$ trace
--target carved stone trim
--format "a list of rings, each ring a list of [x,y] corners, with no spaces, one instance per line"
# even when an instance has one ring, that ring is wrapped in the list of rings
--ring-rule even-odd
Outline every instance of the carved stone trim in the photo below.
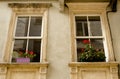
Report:
[[[112,79],[118,79],[118,67],[114,66],[116,67],[110,67],[111,75],[112,75]]]
[[[47,68],[45,67],[41,67],[39,70],[40,73],[47,73]]]
[[[77,73],[78,72],[78,68],[76,67],[72,67],[71,69],[71,73]]]
[[[47,67],[40,67],[39,70],[39,79],[46,79]]]
[[[60,6],[60,12],[63,12],[64,10],[64,2],[66,1],[62,0],[59,0]]]
[[[0,74],[6,74],[7,70],[7,67],[0,67]]]
[[[9,7],[14,8],[48,8],[52,5],[49,3],[9,3],[9,5],[8,3]]]
[[[71,67],[71,73],[70,78],[73,79],[77,79],[78,69],[77,67]]]
[[[70,77],[70,79],[79,79],[77,78],[83,79],[83,77],[86,77],[84,79],[88,79],[90,77],[93,79],[99,79],[101,77],[103,77],[105,79],[118,79],[118,63],[116,62],[71,62],[69,65],[71,70]],[[97,76],[98,78],[96,78],[96,74],[97,75],[101,75],[99,76]]]
[[[2,67],[1,65],[0,70],[0,79],[6,79],[7,69],[7,67]]]
[[[29,77],[33,77],[31,78],[38,79],[46,79],[47,70],[48,66],[48,63],[46,62],[44,63],[23,63],[25,64],[21,63],[22,64],[18,63],[0,63],[0,79],[13,79],[13,77],[16,78],[17,77],[17,79],[21,76],[25,76],[27,74],[28,75],[29,74],[29,76],[26,76],[28,77],[25,79],[29,79]],[[18,74],[20,76],[17,76]]]
[[[89,10],[98,10],[96,11],[102,10],[106,10],[107,5],[108,7],[108,2],[103,2],[105,3],[101,2],[103,3],[67,3],[68,6],[70,10],[77,10],[75,11],[79,10],[81,11],[84,10],[82,11]]]

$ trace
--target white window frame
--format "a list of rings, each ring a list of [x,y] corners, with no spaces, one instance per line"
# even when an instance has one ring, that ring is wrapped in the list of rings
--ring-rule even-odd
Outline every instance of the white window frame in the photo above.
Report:
[[[20,40],[20,39],[24,40],[28,40],[29,38],[29,40],[34,39],[32,40],[40,39],[41,41],[41,43],[40,48],[41,46],[40,55],[40,60],[39,61],[41,62],[42,57],[41,53],[42,55],[41,51],[42,53],[42,48],[43,44],[42,46],[43,42],[43,40],[42,42],[44,32],[43,31],[43,24],[44,26],[43,19],[43,15],[17,15],[16,18],[15,23],[14,34],[13,32],[14,36],[13,34],[13,40],[11,53],[12,55],[13,51],[15,40]],[[29,18],[28,23],[28,28],[26,29],[29,29],[27,35],[28,36],[22,36],[24,37],[18,36],[19,37],[15,36],[15,34],[17,26],[18,17],[28,17]],[[30,27],[31,17],[42,17],[42,21],[41,32],[41,36],[30,36],[28,35],[30,30]],[[10,62],[12,62],[11,59],[12,61],[12,56],[11,54]],[[28,42],[30,41],[27,41],[27,48],[25,49],[28,49]]]
[[[113,61],[114,61],[114,56],[112,44],[111,38],[110,31],[107,20],[106,11],[106,7],[107,9],[108,4],[107,2],[103,2],[101,3],[67,3],[67,4],[69,8],[70,17],[71,33],[71,61],[73,62],[77,62],[77,58],[76,43],[76,38],[79,38],[79,37],[76,37],[75,26],[76,28],[75,21],[75,16],[80,16],[85,15],[83,16],[87,15],[86,16],[92,15],[94,16],[99,15],[101,19],[101,27],[103,35],[103,37],[99,37],[99,36],[95,38],[103,38],[103,42],[104,46],[105,54],[107,58],[106,57],[106,62]],[[92,38],[93,38],[93,36],[89,37]],[[85,37],[81,37],[80,38],[84,38]],[[87,38],[86,36],[85,38]]]
[[[74,25],[75,23],[74,27],[75,29],[74,28],[75,32],[75,46],[76,50],[75,49],[76,55],[77,58],[77,41],[76,40],[79,39],[102,39],[104,51],[106,52],[104,52],[106,57],[106,61],[108,61],[108,56],[107,51],[108,49],[106,45],[105,34],[106,33],[102,30],[104,29],[101,19],[101,15],[97,14],[84,14],[86,15],[83,14],[81,15],[74,15],[74,23],[75,21]],[[88,34],[90,35],[86,36],[77,36],[76,33],[76,29],[75,31],[76,27],[76,23],[75,18],[77,16],[86,16],[87,17],[88,31],[89,33]],[[100,21],[101,25],[102,36],[91,36],[90,33],[90,25],[88,21],[88,16],[99,16],[100,17]]]

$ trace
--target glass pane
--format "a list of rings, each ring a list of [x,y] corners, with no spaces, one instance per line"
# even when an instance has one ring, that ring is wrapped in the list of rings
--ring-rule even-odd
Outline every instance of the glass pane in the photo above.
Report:
[[[88,31],[87,18],[86,16],[77,16],[75,17],[76,25],[76,36],[88,36]]]
[[[27,17],[18,17],[17,22],[16,31],[15,36],[27,36],[28,23],[28,19],[30,18]]]
[[[28,49],[28,51],[31,51],[37,55],[33,58],[32,62],[40,62],[40,54],[41,50],[40,52],[41,48],[41,40],[39,39],[37,40],[29,40]]]
[[[14,47],[13,48],[12,61],[13,62],[17,61],[16,60],[17,57],[18,59],[20,52],[24,52],[25,54],[26,48],[27,40],[15,40]]]
[[[95,49],[99,49],[103,51],[104,51],[103,42],[103,40],[101,39],[77,39],[77,50],[79,53],[81,48],[85,48],[87,44],[91,45],[91,47],[93,47]]]
[[[101,27],[100,17],[98,16],[89,16],[88,19],[89,17],[90,27],[90,35],[93,36],[102,36],[102,32]]]
[[[80,61],[81,53],[83,57],[83,53],[84,55],[85,58],[86,57],[88,56],[85,56],[86,55],[84,54],[88,55],[87,53],[89,53],[89,57],[90,56],[90,52],[92,56],[92,53],[99,52],[103,52],[104,54],[103,40],[101,39],[77,39],[77,61]]]
[[[95,39],[91,39],[91,43],[92,47],[96,49],[98,51],[103,51],[104,52],[103,42],[102,38],[101,40]]]
[[[77,58],[79,59],[80,54],[84,52],[85,47],[85,43],[84,45],[83,40],[89,40],[87,39],[77,39],[76,44],[77,42]]]
[[[42,23],[42,17],[31,17],[30,30],[29,36],[41,36]]]

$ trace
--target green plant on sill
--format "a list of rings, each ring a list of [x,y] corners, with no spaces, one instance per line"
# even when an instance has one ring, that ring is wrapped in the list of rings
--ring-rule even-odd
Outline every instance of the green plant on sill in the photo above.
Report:
[[[20,51],[19,53],[19,57],[28,58],[32,59],[32,58],[36,56],[36,55],[33,51],[29,51],[23,52]]]
[[[20,50],[16,50],[18,51],[13,51],[12,58],[12,62],[17,62],[18,58],[20,60],[21,58],[22,61],[20,62],[24,62],[23,59],[26,61],[29,57],[30,61],[30,62],[34,62],[34,58],[36,57],[36,53],[35,53],[32,51],[28,51]],[[24,59],[25,58],[27,59]]]
[[[32,59],[37,56],[36,55],[33,51],[28,51],[24,52],[20,51],[13,51],[12,57],[14,58],[12,59],[17,58],[28,58]]]
[[[83,53],[79,54],[78,59],[79,62],[100,62],[105,61],[105,57],[106,59],[104,52],[99,50],[97,50],[94,48],[92,46],[89,41],[90,40],[83,40],[83,42],[86,46],[82,51],[82,52]]]

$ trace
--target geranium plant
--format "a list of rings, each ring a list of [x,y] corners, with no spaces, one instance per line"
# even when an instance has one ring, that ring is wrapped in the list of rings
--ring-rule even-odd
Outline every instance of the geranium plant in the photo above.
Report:
[[[85,46],[85,48],[83,48],[82,47],[81,52],[78,57],[78,61],[81,62],[100,62],[105,61],[105,57],[106,59],[104,52],[102,50],[96,49],[92,46],[89,40],[83,40],[82,42]]]
[[[19,53],[19,57],[28,58],[32,59],[32,58],[36,56],[36,55],[33,51],[29,51],[23,52],[20,51]]]

